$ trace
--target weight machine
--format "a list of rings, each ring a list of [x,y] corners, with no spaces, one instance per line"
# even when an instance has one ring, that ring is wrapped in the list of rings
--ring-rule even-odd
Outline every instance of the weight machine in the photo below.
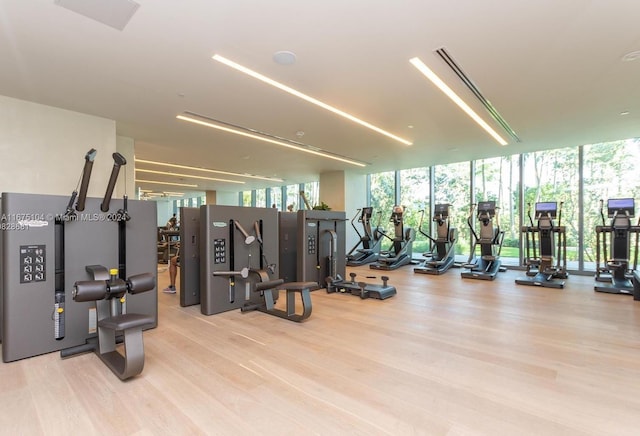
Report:
[[[496,218],[496,208],[495,201],[484,201],[477,204],[477,218],[480,224],[480,230],[479,234],[475,232],[473,221],[475,204],[472,204],[469,217],[467,222],[473,238],[473,247],[468,260],[462,267],[467,270],[461,273],[462,278],[469,278],[487,280],[494,280],[498,272],[503,271],[501,267],[500,254],[504,237],[504,231],[500,229],[499,225],[493,226],[493,219]],[[476,256],[477,248],[480,248],[480,255]]]
[[[450,204],[436,204],[434,208],[434,215],[432,221],[437,224],[436,239],[423,231],[422,227],[424,219],[425,210],[420,211],[422,212],[418,231],[430,241],[430,251],[424,254],[426,258],[420,265],[414,268],[414,272],[418,273],[438,275],[444,273],[454,264],[455,256],[456,228],[450,227],[449,214]]]
[[[596,275],[595,279],[597,283],[594,288],[595,291],[600,292],[632,295],[633,291],[632,277],[637,268],[640,233],[640,219],[634,227],[630,219],[635,217],[635,204],[633,198],[622,198],[620,199],[609,199],[607,203],[607,214],[611,221],[611,225],[606,225],[603,209],[604,201],[600,200],[600,213],[602,221],[602,226],[596,226],[597,243],[596,248]],[[633,263],[630,267],[630,247],[631,233],[635,233],[635,250]],[[607,234],[610,238],[611,256],[609,259],[607,251]],[[602,253],[603,265],[600,264]]]
[[[121,166],[126,164],[125,158],[117,152],[112,155],[114,163],[104,199],[86,198],[96,150],[92,149],[87,153],[79,187],[73,191],[71,198],[53,195],[2,193],[2,216],[9,218],[0,235],[2,271],[0,285],[3,361],[8,362],[56,351],[63,357],[94,350],[120,379],[132,378],[142,370],[144,359],[142,330],[157,326],[157,292],[147,292],[156,288],[156,227],[148,224],[156,221],[156,202],[128,201],[125,194],[121,208],[114,212],[109,212],[112,195]],[[120,355],[115,347],[123,338],[127,356]],[[104,265],[113,265],[112,275]],[[129,276],[128,270],[138,273]]]
[[[275,259],[278,254],[278,211],[270,208],[249,208],[230,206],[207,205],[200,208],[200,297],[201,311],[205,316],[235,309],[243,311],[257,310],[293,321],[299,322],[309,317],[312,311],[310,291],[318,287],[316,282],[287,282],[279,277],[279,271],[277,263],[269,263],[268,259]],[[279,290],[286,290],[286,309],[275,308]],[[300,294],[302,306],[302,313],[296,313],[295,294]]]
[[[531,207],[529,203],[528,214],[530,225],[521,227],[521,231],[525,236],[525,261],[527,277],[516,279],[516,284],[557,288],[564,288],[564,280],[568,277],[566,266],[566,228],[561,225],[562,211],[562,201],[559,208],[556,202],[537,202],[535,206],[536,226],[531,215]],[[554,255],[556,240],[557,237],[557,256],[554,264]],[[536,233],[538,235],[539,257],[537,254]],[[558,225],[554,224],[554,218],[558,218]]]

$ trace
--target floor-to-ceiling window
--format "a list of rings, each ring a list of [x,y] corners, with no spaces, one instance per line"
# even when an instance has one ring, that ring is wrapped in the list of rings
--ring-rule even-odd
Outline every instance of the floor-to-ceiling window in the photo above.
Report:
[[[450,226],[457,229],[456,255],[469,255],[471,242],[470,233],[467,223],[470,209],[470,162],[460,162],[444,165],[437,165],[434,169],[434,197],[432,204],[448,203],[452,206],[450,212]]]
[[[432,207],[430,203],[430,187],[429,168],[414,168],[400,171],[400,204],[406,208],[404,220],[405,225],[412,227],[416,233],[416,239],[413,246],[414,257],[419,257],[420,253],[424,253],[430,250],[430,244],[427,238],[419,231],[422,217],[424,212],[424,221],[422,224],[422,231],[427,234],[431,235],[432,229],[430,220]]]
[[[255,203],[255,207],[263,207],[261,208],[267,207],[266,200],[266,189],[256,189],[255,192],[255,197],[256,201]]]
[[[381,212],[381,226],[389,237],[393,237],[394,233],[394,228],[390,221],[394,206],[396,205],[395,192],[395,172],[384,172],[370,175],[370,205],[373,209],[374,215]],[[389,246],[388,240],[387,243],[383,243],[383,250]]]
[[[252,205],[251,198],[252,196],[251,191],[242,191],[241,194],[241,206],[247,207],[251,207]]]
[[[611,221],[607,216],[607,203],[609,199],[624,198],[633,198],[636,202],[640,200],[640,173],[638,165],[640,161],[640,139],[619,141],[584,146],[584,158],[583,171],[584,185],[583,210],[584,231],[583,235],[584,243],[584,269],[588,271],[595,271],[596,251],[596,234],[595,229],[597,225],[603,225],[603,220],[599,210],[603,205],[604,225],[610,225]],[[630,259],[634,259],[635,253],[635,244],[631,242]],[[635,204],[637,215],[639,205]],[[638,224],[637,221],[632,220],[632,224]],[[606,238],[609,245],[610,238]],[[603,260],[601,252],[601,266]],[[631,240],[635,242],[635,236]]]
[[[579,175],[579,147],[571,147],[524,154],[524,199],[525,211],[531,206],[531,214],[535,215],[535,206],[536,202],[558,202],[558,217],[555,221],[556,225],[566,226],[567,255],[568,267],[572,269],[578,269],[579,249]],[[525,224],[529,225],[530,221],[527,213],[524,218]],[[532,223],[536,224],[535,216]]]
[[[520,236],[519,177],[519,155],[484,159],[475,161],[474,185],[475,189],[474,196],[474,204],[483,201],[496,201],[496,224],[505,232],[501,254],[501,259],[505,265],[520,265]]]
[[[303,185],[303,190],[311,206],[312,207],[320,205],[319,192],[319,182],[309,182],[304,184]]]
[[[271,202],[273,207],[274,204],[276,208],[281,211],[285,209],[285,207],[283,207],[282,200],[282,189],[279,187],[272,187],[274,188],[270,188],[270,196]]]
[[[287,209],[291,208],[294,212],[299,209],[300,194],[299,191],[300,191],[299,184],[290,185],[286,186],[286,198],[285,202]]]

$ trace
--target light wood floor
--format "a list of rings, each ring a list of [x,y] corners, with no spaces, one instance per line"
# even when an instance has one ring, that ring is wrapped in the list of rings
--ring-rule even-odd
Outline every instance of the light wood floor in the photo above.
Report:
[[[122,383],[92,353],[64,360],[56,353],[0,365],[0,433],[4,435],[30,434],[181,435],[306,435],[640,435],[640,303],[627,296],[593,293],[593,278],[572,276],[563,290],[514,285],[518,272],[503,273],[493,282],[461,279],[456,269],[443,276],[416,275],[407,267],[389,274],[399,294],[386,301],[364,300],[348,295],[314,292],[312,317],[301,325],[257,312],[242,314],[238,311],[211,316],[201,316],[199,307],[180,308],[178,295],[159,294],[159,327],[144,334],[146,361],[142,375]],[[360,266],[352,270],[363,276],[381,274]],[[160,274],[159,289],[167,285],[166,272]]]

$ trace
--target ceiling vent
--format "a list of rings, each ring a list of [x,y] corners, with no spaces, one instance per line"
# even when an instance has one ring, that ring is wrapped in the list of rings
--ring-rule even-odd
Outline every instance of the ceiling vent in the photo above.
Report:
[[[515,132],[487,99],[482,94],[472,81],[454,60],[444,48],[440,48],[435,51],[462,81],[481,103],[498,124],[502,127],[507,134],[517,142],[522,142],[521,140]]]

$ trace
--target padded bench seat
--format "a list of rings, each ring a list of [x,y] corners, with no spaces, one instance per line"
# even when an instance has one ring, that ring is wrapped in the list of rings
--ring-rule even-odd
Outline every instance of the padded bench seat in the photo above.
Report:
[[[103,319],[98,322],[98,327],[119,331],[135,328],[142,328],[146,326],[150,326],[154,324],[154,318],[147,315],[131,313],[133,314],[123,314]]]

